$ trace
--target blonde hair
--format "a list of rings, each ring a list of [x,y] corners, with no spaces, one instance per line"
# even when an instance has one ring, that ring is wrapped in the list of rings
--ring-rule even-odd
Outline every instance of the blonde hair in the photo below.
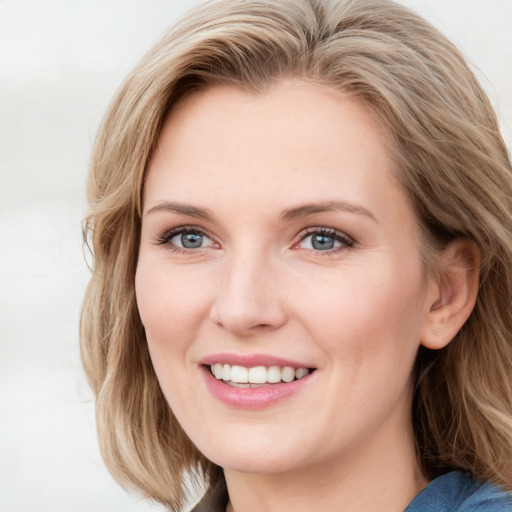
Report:
[[[402,186],[408,191],[430,249],[458,237],[467,237],[477,244],[482,254],[480,289],[474,311],[457,336],[444,350],[432,351],[422,348],[418,354],[413,412],[419,462],[428,479],[455,468],[512,490],[512,169],[492,106],[458,50],[432,26],[410,10],[388,0],[218,0],[197,8],[169,31],[130,74],[112,102],[98,134],[91,161],[88,195],[90,210],[84,233],[94,255],[93,273],[85,297],[81,321],[82,360],[95,395],[101,452],[113,476],[124,485],[132,485],[177,511],[184,500],[187,475],[194,475],[213,485],[219,477],[219,470],[199,453],[178,424],[161,391],[151,363],[135,300],[134,283],[141,223],[141,197],[145,170],[166,115],[186,94],[219,82],[255,92],[263,91],[282,77],[301,77],[319,81],[351,93],[369,108],[391,134]]]

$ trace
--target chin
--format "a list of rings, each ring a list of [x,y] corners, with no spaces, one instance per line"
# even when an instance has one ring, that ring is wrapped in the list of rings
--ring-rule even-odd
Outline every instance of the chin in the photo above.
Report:
[[[305,453],[303,449],[297,451],[297,447],[304,444],[291,442],[286,445],[274,439],[261,440],[254,436],[244,442],[228,436],[223,443],[218,441],[204,449],[200,446],[199,448],[205,457],[226,470],[231,470],[242,473],[257,474],[279,474],[289,472],[305,464]]]
[[[277,460],[275,459],[271,460],[267,457],[260,456],[257,458],[252,454],[246,454],[246,457],[240,455],[219,457],[219,462],[214,462],[221,466],[224,470],[228,470],[246,474],[273,475],[288,473],[296,469],[301,466],[297,460],[297,463],[288,456]]]

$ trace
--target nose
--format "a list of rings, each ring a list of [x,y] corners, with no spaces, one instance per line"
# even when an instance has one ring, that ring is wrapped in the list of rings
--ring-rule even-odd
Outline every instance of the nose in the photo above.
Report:
[[[277,269],[271,263],[269,257],[262,254],[258,255],[247,254],[233,254],[226,262],[221,275],[221,284],[211,308],[210,315],[211,320],[219,326],[237,337],[249,337],[262,332],[275,330],[284,325],[288,319],[282,299],[284,290],[279,289],[279,281]]]

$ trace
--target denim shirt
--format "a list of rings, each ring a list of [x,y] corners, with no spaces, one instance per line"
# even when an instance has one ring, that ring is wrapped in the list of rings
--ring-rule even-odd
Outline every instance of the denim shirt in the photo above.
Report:
[[[472,479],[469,475],[458,472],[451,472],[437,478],[418,494],[404,512],[512,512],[512,495],[502,490],[493,484]]]
[[[491,483],[478,481],[463,473],[457,472],[452,472],[441,476],[434,480],[413,499],[404,512],[512,512],[512,495],[502,490]],[[225,512],[228,499],[226,487],[223,478],[217,486],[196,505],[191,512]]]

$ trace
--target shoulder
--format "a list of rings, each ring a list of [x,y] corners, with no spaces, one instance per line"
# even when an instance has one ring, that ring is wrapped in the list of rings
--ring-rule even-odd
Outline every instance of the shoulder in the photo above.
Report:
[[[436,479],[420,492],[407,508],[405,512],[512,512],[512,495],[493,484],[472,479],[469,475],[458,472],[451,472]]]

